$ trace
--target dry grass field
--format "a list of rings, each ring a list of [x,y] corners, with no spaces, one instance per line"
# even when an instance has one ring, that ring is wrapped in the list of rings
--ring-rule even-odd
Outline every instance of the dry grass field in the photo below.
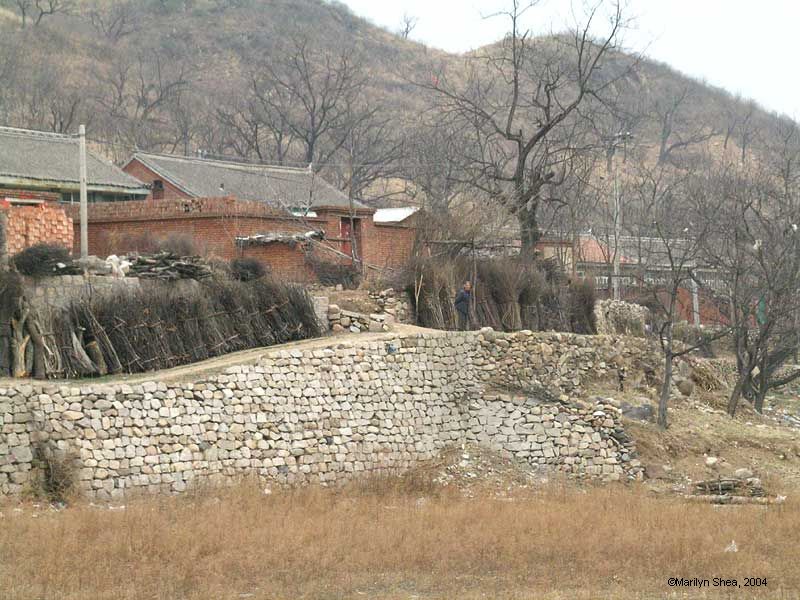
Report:
[[[179,497],[140,498],[113,510],[79,502],[61,512],[28,504],[2,506],[0,522],[0,598],[56,600],[221,600],[291,598],[543,598],[547,599],[756,597],[800,598],[800,504],[791,498],[781,506],[714,507],[687,503],[677,498],[655,498],[640,486],[579,487],[551,482],[541,488],[520,489],[502,498],[487,490],[467,497],[458,489],[435,486],[422,475],[395,479],[371,479],[336,490],[312,488],[274,491],[268,495],[251,482],[225,490],[204,489]],[[746,577],[767,578],[766,588],[669,588],[668,577],[736,579],[742,587]],[[735,540],[737,552],[725,550]]]

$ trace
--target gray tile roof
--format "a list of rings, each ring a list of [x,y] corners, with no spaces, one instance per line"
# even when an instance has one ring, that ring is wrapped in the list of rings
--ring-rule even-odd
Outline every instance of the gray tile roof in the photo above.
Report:
[[[79,185],[79,145],[77,137],[62,136],[41,132],[0,127],[0,180],[7,184],[24,186],[26,184],[48,185],[58,189],[76,189]],[[121,193],[147,195],[146,186],[114,165],[106,162],[87,152],[87,171],[88,189],[92,191],[117,191]]]
[[[349,207],[350,201],[346,195],[325,181],[317,174],[312,174],[308,169],[240,163],[199,158],[145,153],[138,152],[132,157],[189,195],[196,197],[234,196],[238,199],[260,201],[282,208]],[[354,201],[355,208],[368,208],[360,202]]]

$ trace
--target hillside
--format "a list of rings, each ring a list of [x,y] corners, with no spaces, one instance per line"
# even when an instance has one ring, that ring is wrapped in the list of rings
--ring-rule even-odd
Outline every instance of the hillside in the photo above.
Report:
[[[115,0],[76,1],[70,14],[47,15],[35,26],[30,16],[24,29],[11,1],[0,13],[0,75],[6,83],[0,90],[0,123],[8,125],[58,131],[75,131],[79,122],[87,122],[94,144],[113,160],[123,161],[135,147],[153,151],[231,156],[267,162],[330,164],[331,177],[356,195],[367,196],[375,181],[392,176],[408,179],[406,165],[422,159],[443,161],[442,155],[427,156],[431,145],[426,118],[427,96],[414,82],[430,83],[445,68],[451,73],[463,72],[469,57],[448,54],[402,38],[355,15],[341,3],[318,0]],[[651,60],[638,61],[618,100],[632,119],[609,127],[636,127],[638,147],[670,149],[669,160],[689,162],[696,150],[739,156],[742,147],[757,154],[778,136],[779,121],[758,107]],[[346,55],[349,92],[341,97],[337,109],[342,115],[369,114],[373,121],[360,132],[359,147],[350,148],[335,136],[336,122],[309,152],[303,132],[276,131],[266,127],[277,104],[289,113],[297,108],[266,93],[269,72],[288,73],[301,47],[307,51],[308,64],[318,81]],[[357,165],[383,161],[396,163],[392,170],[371,168],[368,173],[345,173],[337,165],[345,162]],[[617,53],[609,64],[630,64],[632,57]],[[491,47],[475,53],[492,53]]]

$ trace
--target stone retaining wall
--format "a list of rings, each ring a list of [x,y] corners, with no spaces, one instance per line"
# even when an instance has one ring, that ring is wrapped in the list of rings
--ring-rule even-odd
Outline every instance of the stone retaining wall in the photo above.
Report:
[[[90,295],[109,292],[122,288],[138,288],[140,279],[133,277],[118,278],[101,275],[64,275],[60,276],[37,278],[25,277],[26,295],[36,308],[63,308],[73,300]]]
[[[197,480],[221,481],[250,473],[283,483],[332,481],[359,473],[408,468],[453,444],[476,441],[516,455],[544,468],[561,470],[579,477],[614,479],[641,476],[633,445],[619,425],[617,409],[600,401],[594,405],[532,392],[513,394],[494,391],[498,385],[539,383],[550,389],[578,394],[587,380],[612,377],[615,357],[642,353],[641,340],[525,332],[510,334],[441,332],[397,336],[378,341],[351,340],[312,350],[284,349],[269,351],[256,364],[234,366],[194,382],[148,382],[136,384],[13,383],[0,389],[0,494],[19,494],[26,489],[37,469],[36,448],[75,460],[80,487],[89,497],[118,498],[132,490],[179,492]]]

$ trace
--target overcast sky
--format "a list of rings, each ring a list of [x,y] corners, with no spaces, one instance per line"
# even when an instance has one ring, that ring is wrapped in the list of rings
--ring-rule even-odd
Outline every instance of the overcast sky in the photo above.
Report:
[[[628,0],[626,14],[634,20],[623,39],[627,47],[668,64],[685,73],[748,98],[752,98],[768,109],[800,118],[800,76],[798,43],[800,20],[800,0]],[[482,18],[510,6],[510,0],[342,0],[356,13],[381,26],[397,31],[405,13],[419,20],[410,38],[452,52],[461,52],[493,42],[502,37],[508,30],[508,21],[500,17]],[[525,25],[535,31],[562,30],[574,22],[573,11],[580,12],[585,0],[542,0],[541,4],[526,15]]]

